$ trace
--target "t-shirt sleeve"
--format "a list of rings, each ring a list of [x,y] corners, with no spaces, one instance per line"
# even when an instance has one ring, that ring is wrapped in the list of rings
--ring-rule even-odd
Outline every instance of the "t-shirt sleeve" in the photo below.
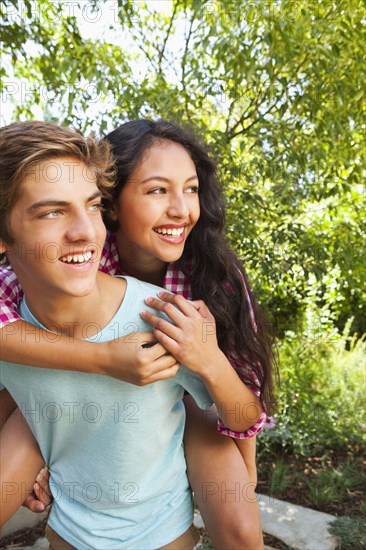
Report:
[[[181,366],[176,376],[178,377],[178,381],[185,390],[192,396],[199,407],[204,410],[212,406],[213,401],[205,385],[200,377],[194,373],[191,372],[183,366]]]
[[[21,319],[17,309],[23,294],[19,283],[13,271],[7,267],[0,267],[0,328],[4,327],[10,323]]]

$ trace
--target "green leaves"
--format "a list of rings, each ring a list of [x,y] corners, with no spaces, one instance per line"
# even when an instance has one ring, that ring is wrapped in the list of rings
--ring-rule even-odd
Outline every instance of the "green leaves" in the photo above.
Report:
[[[365,267],[362,261],[360,221],[364,216],[365,107],[366,9],[362,0],[331,2],[308,0],[274,2],[197,0],[174,0],[170,3],[135,2],[123,0],[111,3],[95,0],[71,9],[68,3],[46,0],[36,5],[28,0],[21,4],[10,0],[0,4],[4,25],[3,89],[11,104],[16,104],[14,117],[45,116],[87,131],[90,127],[102,134],[128,119],[144,116],[169,118],[190,123],[209,144],[219,163],[227,199],[228,237],[245,262],[261,300],[281,334],[302,323],[311,299],[319,307],[329,306],[333,321],[341,330],[350,315],[354,316],[353,329],[362,334],[366,329],[362,315],[366,300],[360,289],[365,284]]]

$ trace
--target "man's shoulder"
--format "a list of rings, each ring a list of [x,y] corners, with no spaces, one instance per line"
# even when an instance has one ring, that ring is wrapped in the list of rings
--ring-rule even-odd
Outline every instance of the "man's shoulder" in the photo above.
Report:
[[[158,292],[164,290],[163,288],[153,284],[142,281],[133,277],[124,275],[123,278],[125,278],[127,282],[127,287],[128,291],[137,293],[142,296],[146,297],[151,296],[156,296]]]

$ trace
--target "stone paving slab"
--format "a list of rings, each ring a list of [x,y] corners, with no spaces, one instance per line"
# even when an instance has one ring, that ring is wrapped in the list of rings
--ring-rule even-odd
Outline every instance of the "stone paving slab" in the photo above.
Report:
[[[258,495],[258,500],[261,516],[263,533],[264,532],[278,538],[292,548],[296,550],[335,550],[337,547],[337,540],[328,533],[329,524],[335,520],[335,516],[299,506],[263,495]]]

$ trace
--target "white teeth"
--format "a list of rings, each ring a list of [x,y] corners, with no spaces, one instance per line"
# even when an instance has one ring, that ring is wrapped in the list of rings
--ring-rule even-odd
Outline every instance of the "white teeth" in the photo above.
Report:
[[[88,251],[87,253],[81,254],[69,255],[59,259],[62,260],[60,261],[67,263],[72,263],[70,262],[77,263],[81,263],[88,262],[92,257],[92,252]]]
[[[157,228],[155,231],[161,234],[166,235],[177,236],[181,236],[183,233],[184,232],[184,228],[172,228],[174,229],[167,228],[169,229],[161,228]]]

